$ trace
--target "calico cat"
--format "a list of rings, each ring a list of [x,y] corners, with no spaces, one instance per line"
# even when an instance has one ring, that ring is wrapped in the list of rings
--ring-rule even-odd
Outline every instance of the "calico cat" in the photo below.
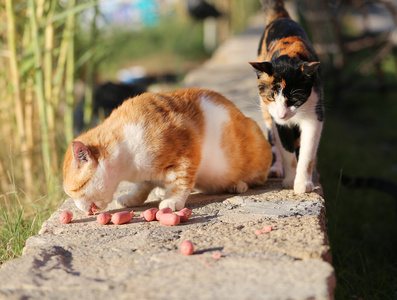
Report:
[[[258,52],[258,61],[250,63],[256,71],[263,115],[269,131],[269,141],[276,140],[276,146],[273,150],[276,157],[275,162],[271,168],[270,176],[281,177],[284,169],[283,187],[288,188],[293,188],[296,194],[313,191],[312,174],[322,129],[324,116],[322,102],[323,97],[318,58],[304,30],[295,22],[291,20],[281,0],[262,0],[261,2],[266,15],[266,28],[260,42]]]
[[[192,88],[166,93],[146,93],[127,100],[118,108],[101,124],[76,138],[68,148],[65,156],[63,170],[64,191],[73,198],[78,208],[91,214],[96,208],[104,210],[113,198],[113,194],[123,179],[135,183],[131,192],[116,199],[118,206],[125,207],[142,205],[153,188],[159,186],[165,188],[165,199],[161,201],[159,208],[169,207],[174,210],[180,210],[185,206],[185,202],[193,188],[206,193],[228,192],[235,193],[244,193],[250,186],[263,184],[267,178],[272,159],[271,146],[256,123],[242,114],[233,103],[214,91]]]

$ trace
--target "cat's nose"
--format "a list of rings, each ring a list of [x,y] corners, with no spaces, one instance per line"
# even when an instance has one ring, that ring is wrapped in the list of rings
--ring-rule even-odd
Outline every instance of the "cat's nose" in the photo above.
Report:
[[[287,113],[286,111],[282,111],[278,110],[277,113],[278,118],[283,119],[286,117]]]

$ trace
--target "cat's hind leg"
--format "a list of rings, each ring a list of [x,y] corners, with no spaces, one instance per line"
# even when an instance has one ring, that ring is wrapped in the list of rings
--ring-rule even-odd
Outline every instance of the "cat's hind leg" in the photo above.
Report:
[[[271,166],[269,172],[269,176],[267,177],[274,178],[282,178],[283,176],[283,172],[282,159],[281,154],[277,145],[277,144],[273,145],[272,144],[272,148],[273,156],[274,158]]]
[[[148,197],[150,193],[156,186],[153,182],[147,181],[144,182],[136,183],[132,189],[130,193],[119,196],[116,201],[116,205],[119,207],[128,207],[139,206],[143,204]]]
[[[269,112],[267,107],[264,103],[260,97],[261,108],[263,117],[265,121],[267,132],[267,139],[272,146],[273,160],[272,164],[269,171],[268,177],[275,178],[282,178],[283,176],[282,157],[277,143],[274,129],[275,127],[273,120]]]

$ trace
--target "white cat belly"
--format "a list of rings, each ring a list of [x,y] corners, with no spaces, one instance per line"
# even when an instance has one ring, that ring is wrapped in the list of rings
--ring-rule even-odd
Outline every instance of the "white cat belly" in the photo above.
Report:
[[[196,188],[208,191],[215,191],[225,187],[227,183],[224,179],[229,170],[228,164],[222,145],[222,137],[225,124],[230,121],[230,116],[227,109],[214,103],[205,97],[201,97],[201,107],[204,115],[205,125],[202,149],[201,154],[201,161],[196,174]]]

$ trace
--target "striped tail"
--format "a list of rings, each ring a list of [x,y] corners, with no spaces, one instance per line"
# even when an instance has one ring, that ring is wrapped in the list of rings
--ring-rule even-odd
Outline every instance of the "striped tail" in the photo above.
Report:
[[[265,12],[266,22],[266,26],[273,21],[277,19],[284,18],[290,18],[290,17],[287,11],[284,6],[283,0],[260,0],[262,7],[263,11]]]

